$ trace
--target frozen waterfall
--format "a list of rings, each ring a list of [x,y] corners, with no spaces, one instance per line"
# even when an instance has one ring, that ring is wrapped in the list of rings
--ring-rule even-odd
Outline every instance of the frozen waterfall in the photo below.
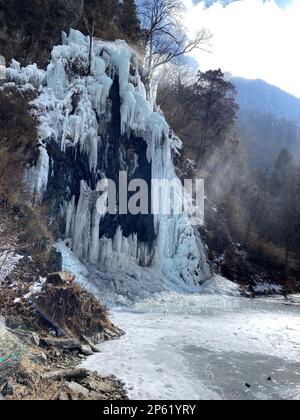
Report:
[[[63,44],[53,48],[50,63],[45,71],[33,64],[23,69],[15,60],[7,70],[8,85],[16,84],[18,88],[35,90],[38,94],[34,102],[34,112],[40,123],[39,131],[40,157],[36,167],[30,169],[28,174],[33,190],[40,197],[47,197],[59,206],[59,216],[63,221],[62,239],[79,260],[100,270],[104,267],[114,272],[135,273],[138,267],[151,267],[160,272],[171,286],[195,289],[202,281],[210,277],[210,271],[206,261],[205,246],[190,223],[188,214],[159,214],[153,217],[153,237],[151,241],[141,240],[137,227],[130,226],[131,232],[125,234],[121,223],[111,232],[104,228],[107,224],[104,219],[97,211],[97,182],[107,177],[113,165],[122,170],[128,170],[133,174],[143,172],[142,164],[143,153],[138,150],[137,142],[145,144],[145,158],[150,168],[151,179],[166,179],[177,184],[176,194],[182,194],[181,183],[175,173],[172,157],[173,152],[178,153],[179,141],[173,135],[161,111],[147,98],[140,61],[135,52],[123,41],[107,42],[96,39],[93,43],[91,74],[87,74],[90,39],[77,31],[71,30],[69,36],[63,35]],[[66,183],[59,200],[50,183],[54,182]],[[116,116],[120,115],[120,133],[113,138],[111,132],[115,130]],[[63,159],[73,167],[71,175],[64,174]],[[111,93],[118,82],[118,94]],[[136,149],[131,153],[132,143]],[[127,145],[126,139],[130,139],[131,143]],[[60,181],[54,178],[65,178]]]

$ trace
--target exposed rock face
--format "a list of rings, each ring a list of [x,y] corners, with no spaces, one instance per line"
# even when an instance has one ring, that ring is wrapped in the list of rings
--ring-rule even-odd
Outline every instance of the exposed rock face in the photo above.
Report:
[[[118,187],[119,183],[119,172],[128,170],[128,186],[132,179],[143,179],[151,186],[151,165],[147,158],[147,144],[144,139],[132,135],[128,136],[121,133],[121,104],[118,78],[116,77],[113,82],[109,97],[108,113],[109,119],[105,120],[103,115],[97,115],[97,119],[102,120],[98,128],[98,134],[102,141],[98,145],[97,171],[91,171],[86,153],[72,147],[67,147],[66,151],[61,151],[61,145],[52,137],[46,148],[52,159],[52,176],[50,177],[44,197],[44,202],[48,204],[53,208],[55,217],[59,215],[62,207],[74,197],[77,204],[80,198],[82,180],[92,191],[96,190],[97,183],[101,178],[100,174],[105,174],[107,178],[113,180]],[[140,215],[134,216],[130,215],[106,215],[101,222],[99,236],[113,239],[120,226],[125,238],[135,233],[140,241],[148,243],[150,247],[155,237],[153,215]],[[149,201],[149,210],[151,210],[151,201]]]
[[[115,0],[9,0],[0,0],[0,53],[9,61],[13,58],[24,64],[36,62],[42,66],[49,62],[51,48],[60,41],[62,31],[68,32],[72,27],[87,33],[86,20],[91,24],[95,21],[95,35],[104,39],[112,40],[117,39],[125,39],[137,44],[140,36],[140,30],[133,0],[126,0],[122,2]]]

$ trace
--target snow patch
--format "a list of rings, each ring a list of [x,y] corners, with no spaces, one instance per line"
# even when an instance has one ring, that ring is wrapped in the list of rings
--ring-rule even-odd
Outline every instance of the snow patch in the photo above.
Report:
[[[0,282],[4,281],[7,276],[12,272],[19,262],[23,257],[19,255],[12,251],[2,251],[0,257]]]
[[[262,282],[254,285],[253,288],[254,293],[259,294],[282,294],[283,290],[283,288],[281,285],[263,282]]]

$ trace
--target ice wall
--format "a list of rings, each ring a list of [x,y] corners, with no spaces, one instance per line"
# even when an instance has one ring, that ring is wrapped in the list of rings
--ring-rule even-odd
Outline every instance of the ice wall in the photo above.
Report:
[[[138,57],[124,41],[108,42],[93,40],[91,75],[87,73],[90,40],[79,32],[71,30],[69,36],[63,35],[63,45],[54,47],[50,63],[45,71],[33,65],[23,68],[14,60],[7,72],[8,83],[16,83],[19,89],[35,89],[38,95],[34,102],[34,111],[40,122],[39,134],[40,158],[36,167],[30,169],[27,176],[39,201],[44,197],[48,203],[59,203],[59,216],[64,222],[63,237],[65,242],[80,260],[99,268],[106,267],[114,271],[133,273],[138,266],[153,266],[160,270],[172,284],[194,287],[209,276],[209,269],[206,262],[205,247],[190,224],[188,215],[157,215],[151,221],[154,233],[151,240],[142,240],[139,231],[143,230],[143,222],[137,227],[131,226],[132,233],[125,235],[121,223],[111,232],[110,225],[118,223],[117,219],[106,220],[97,212],[96,203],[98,195],[96,188],[97,182],[109,175],[113,150],[114,165],[119,169],[130,169],[133,174],[143,174],[149,164],[151,179],[167,179],[177,184],[176,194],[182,194],[181,184],[175,173],[172,158],[172,151],[178,152],[178,139],[173,137],[162,113],[155,105],[153,99],[148,100],[143,80],[143,72]],[[54,181],[59,185],[64,181],[65,185],[56,190],[50,187]],[[64,170],[62,161],[67,162],[72,172]],[[135,151],[131,156],[128,151],[134,143]],[[63,178],[62,182],[58,184],[57,178]],[[145,144],[145,154],[141,147]],[[143,162],[143,152],[147,161]]]

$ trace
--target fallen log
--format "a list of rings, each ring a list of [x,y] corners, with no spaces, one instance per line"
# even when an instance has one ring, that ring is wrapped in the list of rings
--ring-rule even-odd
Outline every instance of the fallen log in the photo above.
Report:
[[[51,338],[40,338],[40,343],[42,346],[49,347],[54,347],[60,350],[65,351],[73,351],[77,350],[80,351],[81,347],[81,343],[78,339],[72,338],[67,339]]]
[[[78,368],[79,369],[64,370],[47,373],[47,374],[43,376],[47,379],[55,381],[64,381],[62,380],[69,381],[75,381],[85,379],[89,376],[89,372],[87,370]]]

